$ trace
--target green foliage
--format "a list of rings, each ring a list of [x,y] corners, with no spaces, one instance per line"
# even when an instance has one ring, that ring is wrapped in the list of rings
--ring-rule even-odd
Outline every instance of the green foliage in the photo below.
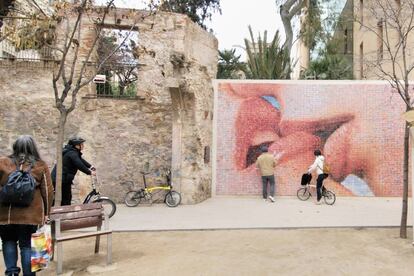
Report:
[[[353,74],[352,61],[348,59],[342,54],[337,52],[338,46],[334,40],[330,40],[327,44],[326,49],[321,51],[317,59],[311,61],[308,69],[304,70],[301,74],[301,79],[324,79],[328,80],[349,79],[353,79]]]
[[[249,25],[249,30],[251,41],[244,39],[245,43],[248,62],[247,61],[248,69],[245,76],[250,79],[289,79],[291,70],[290,65],[290,58],[287,50],[280,46],[280,36],[278,30],[270,43],[268,43],[267,38],[267,31],[264,32],[263,39],[260,34],[260,32],[256,43],[251,27]],[[284,69],[288,67],[288,70]]]
[[[352,57],[347,58],[344,54],[338,52],[339,47],[338,43],[344,43],[333,37],[335,30],[341,27],[339,21],[340,12],[337,7],[344,4],[344,0],[310,0],[307,12],[307,20],[302,29],[301,34],[311,53],[311,59],[309,68],[301,72],[301,78],[306,79],[353,79],[352,68]]]
[[[221,12],[220,5],[220,0],[168,0],[164,1],[161,1],[161,5],[159,6],[160,10],[173,12],[185,14],[189,16],[192,21],[198,23],[202,28],[206,29],[205,20],[210,20],[213,13],[219,11],[217,12]]]
[[[320,79],[331,80],[348,79],[352,79],[352,67],[349,61],[347,61],[345,57],[340,55],[334,55],[330,56],[328,55],[319,60],[311,61],[310,65],[308,69],[302,72],[301,79]]]
[[[307,20],[302,27],[300,33],[306,46],[312,51],[320,40],[323,39],[324,32],[323,27],[321,20],[321,13],[320,4],[318,0],[309,0],[309,6],[307,10]]]
[[[246,71],[246,65],[245,63],[240,61],[240,55],[238,56],[235,55],[235,49],[230,49],[232,50],[227,50],[219,51],[219,61],[218,66],[217,79],[240,79],[240,72],[242,72]]]

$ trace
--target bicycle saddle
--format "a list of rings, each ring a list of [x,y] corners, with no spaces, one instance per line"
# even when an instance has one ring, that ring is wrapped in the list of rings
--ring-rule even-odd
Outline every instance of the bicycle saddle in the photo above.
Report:
[[[150,174],[150,172],[148,172],[140,171],[141,174],[146,175]]]

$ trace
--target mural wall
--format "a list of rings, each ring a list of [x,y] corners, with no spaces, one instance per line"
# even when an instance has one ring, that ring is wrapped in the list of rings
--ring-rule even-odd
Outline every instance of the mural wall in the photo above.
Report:
[[[220,195],[259,195],[261,191],[260,177],[254,163],[260,153],[259,149],[262,144],[269,145],[269,152],[273,153],[278,163],[275,173],[277,195],[295,195],[300,185],[300,177],[314,161],[313,150],[321,149],[331,167],[331,174],[324,184],[340,195],[369,196],[400,196],[402,192],[403,170],[403,146],[404,122],[401,115],[404,111],[404,106],[398,94],[392,93],[390,86],[386,82],[324,81],[284,81],[258,82],[222,81],[216,83],[215,114],[215,194]]]

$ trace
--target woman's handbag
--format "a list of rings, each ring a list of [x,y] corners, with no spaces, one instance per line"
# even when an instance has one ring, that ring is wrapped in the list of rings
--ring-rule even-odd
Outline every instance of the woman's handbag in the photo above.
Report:
[[[50,224],[45,224],[37,230],[37,232],[32,234],[31,241],[31,271],[36,272],[41,270],[47,268],[50,261],[52,257],[53,253],[52,243],[51,226]]]

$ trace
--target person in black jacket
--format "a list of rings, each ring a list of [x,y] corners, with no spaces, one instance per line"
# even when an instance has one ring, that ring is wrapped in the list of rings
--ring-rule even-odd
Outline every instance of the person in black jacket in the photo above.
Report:
[[[62,157],[63,157],[62,162],[62,198],[61,205],[70,205],[72,200],[72,194],[71,187],[72,189],[73,180],[78,170],[79,170],[88,175],[95,175],[95,168],[85,160],[82,157],[82,152],[84,145],[85,139],[78,137],[74,137],[69,140],[67,145],[63,148]],[[55,187],[56,181],[56,164],[52,172],[52,180]]]

